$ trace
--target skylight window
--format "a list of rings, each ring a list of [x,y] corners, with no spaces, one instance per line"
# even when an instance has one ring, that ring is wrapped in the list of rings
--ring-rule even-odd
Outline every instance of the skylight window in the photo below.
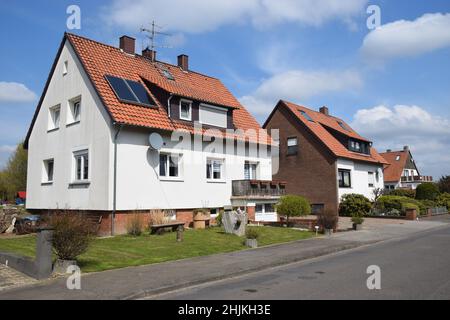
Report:
[[[146,106],[154,106],[155,104],[152,98],[148,94],[146,90],[142,84],[138,82],[134,81],[111,76],[105,76],[119,100],[123,102],[141,105]]]
[[[341,127],[342,128],[346,131],[350,131],[349,132],[351,131],[343,122],[339,121],[338,122],[338,123]]]
[[[396,161],[399,161],[400,160],[400,156],[397,156],[396,159]]]
[[[163,65],[162,64],[158,64],[157,67],[160,72],[163,76],[169,80],[175,80],[175,79],[169,70]]]
[[[308,121],[313,122],[315,121],[305,112],[306,111],[300,110],[299,111],[302,115],[302,116],[308,120]]]

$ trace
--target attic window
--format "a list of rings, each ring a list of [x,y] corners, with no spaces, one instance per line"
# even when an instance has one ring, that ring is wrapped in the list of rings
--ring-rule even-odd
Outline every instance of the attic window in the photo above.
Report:
[[[158,64],[157,67],[160,72],[163,76],[169,80],[170,80],[174,81],[175,79],[171,73],[164,65],[160,64]]]
[[[306,111],[300,110],[299,111],[302,115],[302,116],[308,120],[308,121],[313,122],[315,121],[305,112]]]
[[[341,127],[342,128],[346,131],[350,131],[349,132],[351,131],[343,122],[339,121],[338,122],[338,123]]]
[[[397,156],[396,159],[396,161],[399,161],[400,160],[400,156]]]
[[[107,75],[105,77],[109,83],[116,95],[119,100],[123,102],[140,105],[146,106],[150,107],[155,105],[154,101],[149,95],[143,85],[139,82],[124,79]]]

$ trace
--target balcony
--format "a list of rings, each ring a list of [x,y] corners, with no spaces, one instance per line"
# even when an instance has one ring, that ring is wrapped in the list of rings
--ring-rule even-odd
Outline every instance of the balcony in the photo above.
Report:
[[[273,181],[251,180],[233,180],[232,183],[232,197],[249,197],[262,198],[266,197],[269,198],[273,198],[282,196],[286,194],[286,183],[282,181]]]
[[[410,183],[418,183],[429,182],[433,182],[433,177],[431,176],[402,176],[401,178],[401,182]]]

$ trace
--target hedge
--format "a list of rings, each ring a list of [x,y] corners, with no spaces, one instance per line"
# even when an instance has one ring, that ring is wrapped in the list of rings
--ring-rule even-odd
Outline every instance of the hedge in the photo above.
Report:
[[[426,206],[419,201],[411,198],[399,196],[383,196],[378,199],[376,204],[376,208],[383,213],[388,213],[392,211],[396,211],[400,212],[403,217],[406,213],[406,209],[411,207],[417,209],[420,213],[422,215],[426,214]]]

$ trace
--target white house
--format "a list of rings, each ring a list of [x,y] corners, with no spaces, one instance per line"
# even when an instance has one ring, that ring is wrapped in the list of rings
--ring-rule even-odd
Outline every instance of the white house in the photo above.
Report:
[[[101,233],[125,233],[127,217],[133,212],[147,212],[151,209],[171,209],[178,220],[191,221],[193,208],[208,208],[213,211],[231,205],[244,207],[249,213],[251,219],[277,219],[273,206],[284,190],[284,184],[272,181],[270,140],[257,122],[218,79],[189,70],[187,55],[178,56],[178,66],[156,61],[156,52],[146,49],[140,54],[135,54],[135,39],[125,36],[120,38],[120,49],[72,34],[65,34],[53,65],[24,144],[28,150],[27,209],[40,213],[56,210],[75,210],[103,216]]]

